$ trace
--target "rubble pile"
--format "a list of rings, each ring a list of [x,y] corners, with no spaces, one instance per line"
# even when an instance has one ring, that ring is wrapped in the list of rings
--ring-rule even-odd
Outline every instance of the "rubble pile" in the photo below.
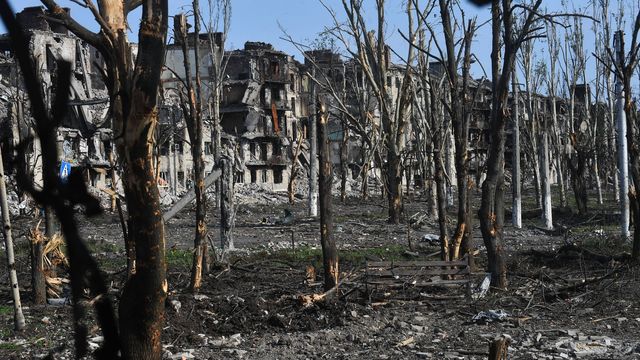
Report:
[[[236,200],[239,205],[272,204],[284,203],[288,201],[288,196],[287,192],[270,190],[266,184],[249,183],[247,184],[235,184],[235,192]]]

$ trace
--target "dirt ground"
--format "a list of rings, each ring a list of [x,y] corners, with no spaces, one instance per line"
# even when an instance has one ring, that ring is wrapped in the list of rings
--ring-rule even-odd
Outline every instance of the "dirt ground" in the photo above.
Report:
[[[526,211],[523,229],[505,228],[510,283],[507,291],[490,293],[479,299],[466,299],[462,288],[417,288],[408,284],[398,290],[364,285],[366,260],[437,259],[438,244],[427,240],[436,230],[436,222],[427,216],[425,199],[408,199],[405,207],[406,223],[398,226],[386,224],[385,201],[378,195],[368,200],[350,197],[344,205],[334,199],[335,235],[339,246],[343,279],[340,292],[329,301],[303,306],[298,297],[322,292],[321,277],[308,282],[305,269],[311,264],[322,274],[318,221],[307,217],[304,199],[290,207],[283,195],[263,192],[240,198],[235,233],[236,250],[226,254],[214,253],[229,265],[213,264],[198,295],[187,292],[191,255],[189,251],[194,231],[193,213],[186,210],[166,224],[169,288],[163,342],[167,359],[436,359],[487,359],[489,342],[501,334],[510,337],[510,359],[640,359],[640,270],[621,255],[630,245],[616,238],[614,204],[595,206],[590,216],[584,219],[565,211],[556,211],[557,231],[543,231],[536,211]],[[5,259],[0,262],[2,275],[0,299],[0,359],[73,358],[71,306],[31,306],[29,295],[29,259],[25,233],[38,221],[31,216],[14,219],[18,270],[28,328],[20,334],[12,331],[12,313]],[[83,234],[107,276],[113,297],[117,301],[124,278],[124,254],[118,216],[108,212],[97,218],[79,218]],[[478,227],[474,227],[474,240],[478,251],[474,287],[483,281],[486,258]],[[210,208],[211,244],[218,244],[217,209]],[[96,349],[101,341],[98,327],[90,330],[89,345]],[[284,217],[286,208],[294,217]]]

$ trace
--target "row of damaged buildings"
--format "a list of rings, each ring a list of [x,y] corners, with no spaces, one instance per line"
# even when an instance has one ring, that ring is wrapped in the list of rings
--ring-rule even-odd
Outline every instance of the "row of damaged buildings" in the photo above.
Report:
[[[306,130],[303,123],[308,115],[306,93],[309,87],[309,82],[292,56],[276,50],[271,45],[258,42],[246,42],[244,49],[226,52],[224,83],[220,108],[223,144],[233,149],[236,160],[236,183],[260,183],[274,190],[286,189],[291,163],[289,149],[293,146],[292,139],[298,139]],[[83,171],[89,184],[98,188],[111,188],[109,170],[112,166],[113,144],[107,89],[101,76],[103,63],[99,52],[72,34],[62,25],[48,19],[43,7],[30,7],[17,14],[17,19],[28,37],[28,46],[42,83],[42,91],[47,104],[55,97],[56,69],[58,61],[70,62],[72,69],[70,111],[58,129],[58,151],[61,161],[70,163],[75,171]],[[180,105],[180,86],[185,74],[181,44],[168,44],[165,67],[162,77],[164,91],[156,140],[157,170],[161,187],[177,195],[192,186],[192,160],[189,140]],[[16,155],[24,156],[37,183],[41,181],[41,167],[38,141],[32,141],[35,135],[29,113],[28,101],[17,66],[12,57],[9,35],[2,35],[0,40],[0,141],[4,148],[15,148],[14,154],[4,152],[8,171],[12,171]],[[202,34],[197,38],[203,50],[200,62],[200,72],[203,79],[203,98],[206,103],[211,91],[210,81],[211,59],[209,49],[221,40],[219,34]],[[210,173],[214,167],[211,118],[211,108],[205,105],[203,110],[204,128],[205,172]],[[27,151],[16,151],[22,143]]]
[[[219,112],[224,148],[231,149],[235,160],[235,183],[255,183],[273,190],[286,190],[294,160],[305,169],[309,164],[308,121],[312,111],[311,99],[313,66],[309,61],[299,62],[293,56],[277,50],[272,45],[260,42],[246,42],[243,48],[224,52],[224,71]],[[98,188],[111,187],[110,169],[113,150],[107,91],[101,76],[103,63],[97,51],[68,32],[62,25],[49,21],[41,7],[25,8],[18,16],[18,20],[29,35],[29,48],[39,71],[46,100],[50,101],[56,92],[54,87],[57,61],[64,60],[72,64],[70,112],[58,130],[59,158],[84,171],[88,183]],[[178,195],[192,186],[192,161],[189,138],[182,114],[179,95],[185,74],[182,44],[174,43],[168,45],[164,71],[162,77],[164,91],[156,142],[157,169],[160,186],[168,193]],[[4,145],[14,147],[34,136],[29,118],[26,95],[22,90],[18,70],[12,59],[7,35],[0,37],[0,125],[2,129],[0,140]],[[203,117],[205,121],[204,141],[205,173],[212,172],[214,165],[210,99],[213,86],[212,53],[222,46],[220,34],[214,33],[188,37],[191,49],[197,40],[200,48],[199,68],[202,79]],[[331,81],[342,86],[345,102],[367,92],[364,78],[353,61],[346,61],[331,51],[321,50],[306,53]],[[337,113],[330,122],[330,137],[333,147],[333,162],[338,165],[343,144],[348,147],[346,161],[353,177],[357,176],[364,163],[375,161],[364,156],[362,140],[354,133],[345,136],[345,127]],[[480,81],[477,86],[484,88],[476,98],[474,121],[471,127],[471,143],[477,156],[481,158],[487,143],[487,120],[490,113],[490,87]],[[37,141],[33,141],[24,153],[38,182],[40,169]],[[399,90],[403,69],[392,66],[386,85]],[[361,110],[363,116],[372,118],[370,131],[375,131],[378,113],[374,101]],[[411,172],[415,182],[424,174],[417,170]],[[405,133],[407,143],[414,141],[410,130]],[[547,99],[538,95],[537,100],[546,108]],[[292,159],[299,144],[301,149],[298,158]],[[189,54],[193,67],[193,50]],[[437,75],[438,65],[432,69]],[[11,156],[6,154],[9,166]],[[448,149],[453,153],[453,144]]]

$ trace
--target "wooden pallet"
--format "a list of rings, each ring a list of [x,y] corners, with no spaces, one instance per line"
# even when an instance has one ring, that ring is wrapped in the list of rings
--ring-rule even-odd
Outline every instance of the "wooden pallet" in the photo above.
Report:
[[[375,261],[367,262],[366,271],[365,284],[369,287],[399,288],[416,287],[445,286],[457,286],[465,288],[465,295],[470,298],[471,288],[471,272],[467,256],[461,260],[449,261]]]

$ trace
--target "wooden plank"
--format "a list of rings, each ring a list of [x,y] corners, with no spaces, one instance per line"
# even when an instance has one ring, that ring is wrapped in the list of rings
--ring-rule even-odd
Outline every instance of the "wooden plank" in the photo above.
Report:
[[[455,269],[448,268],[436,269],[418,269],[398,268],[400,269],[382,270],[376,270],[368,269],[368,276],[385,277],[407,277],[429,275],[465,275],[469,274],[469,268]]]
[[[374,280],[367,280],[365,284],[372,285],[382,285],[390,287],[398,287],[407,286],[420,287],[439,286],[460,285],[464,285],[469,283],[471,279],[449,280],[425,281],[405,281],[389,279],[378,279]]]
[[[426,267],[447,266],[451,267],[456,266],[468,266],[467,260],[457,260],[453,261],[387,261],[367,262],[367,267]]]
[[[163,214],[163,220],[166,222],[174,216],[186,206],[192,202],[195,198],[195,188],[192,188],[177,202],[168,210]],[[204,187],[205,191],[209,187],[220,177],[222,172],[220,168],[215,168],[209,175],[205,177],[204,182],[205,182]]]

